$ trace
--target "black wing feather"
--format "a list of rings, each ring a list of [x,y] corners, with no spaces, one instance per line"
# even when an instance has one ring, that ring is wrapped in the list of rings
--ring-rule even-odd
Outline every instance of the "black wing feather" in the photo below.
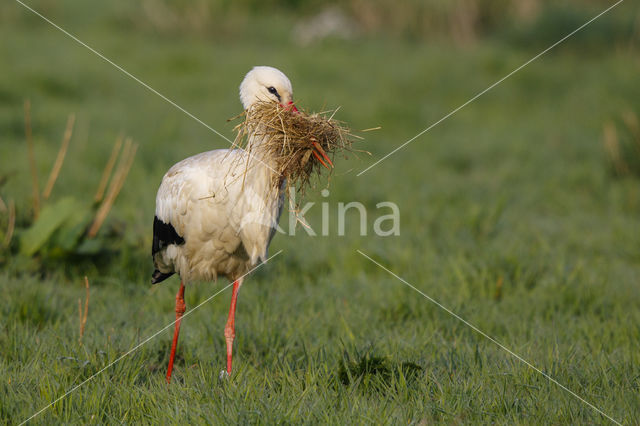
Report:
[[[185,243],[184,238],[178,234],[173,226],[162,221],[156,216],[154,218],[153,233],[152,256],[169,245],[174,244],[180,245]]]
[[[162,221],[156,216],[154,217],[153,232],[152,255],[153,256],[160,251],[169,245],[174,244],[180,245],[185,243],[184,238],[178,234],[173,226]],[[152,285],[163,281],[173,275],[173,272],[167,273],[160,272],[158,269],[155,269],[152,275]]]

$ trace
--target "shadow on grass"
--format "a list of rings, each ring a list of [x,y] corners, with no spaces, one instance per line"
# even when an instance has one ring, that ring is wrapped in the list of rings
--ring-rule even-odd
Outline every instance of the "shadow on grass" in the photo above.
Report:
[[[414,362],[408,361],[403,362],[391,359],[387,357],[375,355],[370,350],[363,353],[357,354],[353,357],[346,352],[338,371],[338,378],[339,382],[346,386],[354,385],[364,391],[372,393],[381,392],[387,389],[392,389],[403,383],[410,385],[414,384],[421,375],[424,370],[424,368]]]

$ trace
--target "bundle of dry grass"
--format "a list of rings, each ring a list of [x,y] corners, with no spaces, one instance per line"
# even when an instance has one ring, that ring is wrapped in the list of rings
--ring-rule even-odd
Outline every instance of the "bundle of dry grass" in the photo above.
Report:
[[[255,154],[259,154],[275,167],[277,181],[285,177],[290,185],[301,191],[308,185],[313,174],[319,174],[322,167],[332,168],[333,164],[330,158],[343,151],[351,151],[351,146],[356,138],[344,124],[323,113],[312,113],[284,108],[276,102],[258,102],[242,114],[245,120],[235,128],[237,132],[236,144]],[[257,143],[250,142],[249,135],[255,141],[261,141]]]

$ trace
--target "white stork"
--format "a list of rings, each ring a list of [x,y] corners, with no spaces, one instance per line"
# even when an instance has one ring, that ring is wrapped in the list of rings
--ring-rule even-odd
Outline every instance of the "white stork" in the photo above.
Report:
[[[157,284],[177,272],[182,280],[176,298],[176,321],[166,380],[170,382],[182,315],[186,309],[184,298],[185,284],[195,281],[211,281],[223,276],[234,282],[229,313],[224,333],[227,351],[227,374],[231,374],[233,342],[235,335],[235,312],[237,296],[245,274],[253,267],[267,258],[267,250],[274,233],[282,210],[284,193],[284,177],[275,175],[273,161],[252,148],[261,143],[261,137],[249,134],[247,149],[223,149],[206,152],[188,158],[174,165],[164,176],[157,194],[153,233],[152,253],[155,269],[152,276],[152,283]],[[284,73],[272,67],[260,66],[253,68],[245,77],[240,86],[240,99],[245,110],[258,101],[276,101],[293,112],[298,111],[293,104],[293,93],[291,83]],[[319,152],[327,160],[326,154]]]

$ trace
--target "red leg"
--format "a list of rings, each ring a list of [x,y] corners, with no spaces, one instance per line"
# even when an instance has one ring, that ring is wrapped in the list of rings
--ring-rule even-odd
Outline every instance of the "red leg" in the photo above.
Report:
[[[175,354],[180,330],[181,319],[186,309],[186,306],[184,300],[184,292],[185,288],[183,282],[181,281],[180,287],[178,292],[176,296],[176,303],[175,307],[176,317],[174,335],[171,350],[167,373],[166,377],[167,383],[170,383],[171,379],[172,372]]]
[[[233,343],[235,336],[235,314],[237,298],[239,289],[242,284],[242,278],[234,282],[233,286],[231,302],[229,312],[228,320],[226,325],[224,334],[225,334],[227,353],[227,374],[230,375],[232,370],[232,363]]]

